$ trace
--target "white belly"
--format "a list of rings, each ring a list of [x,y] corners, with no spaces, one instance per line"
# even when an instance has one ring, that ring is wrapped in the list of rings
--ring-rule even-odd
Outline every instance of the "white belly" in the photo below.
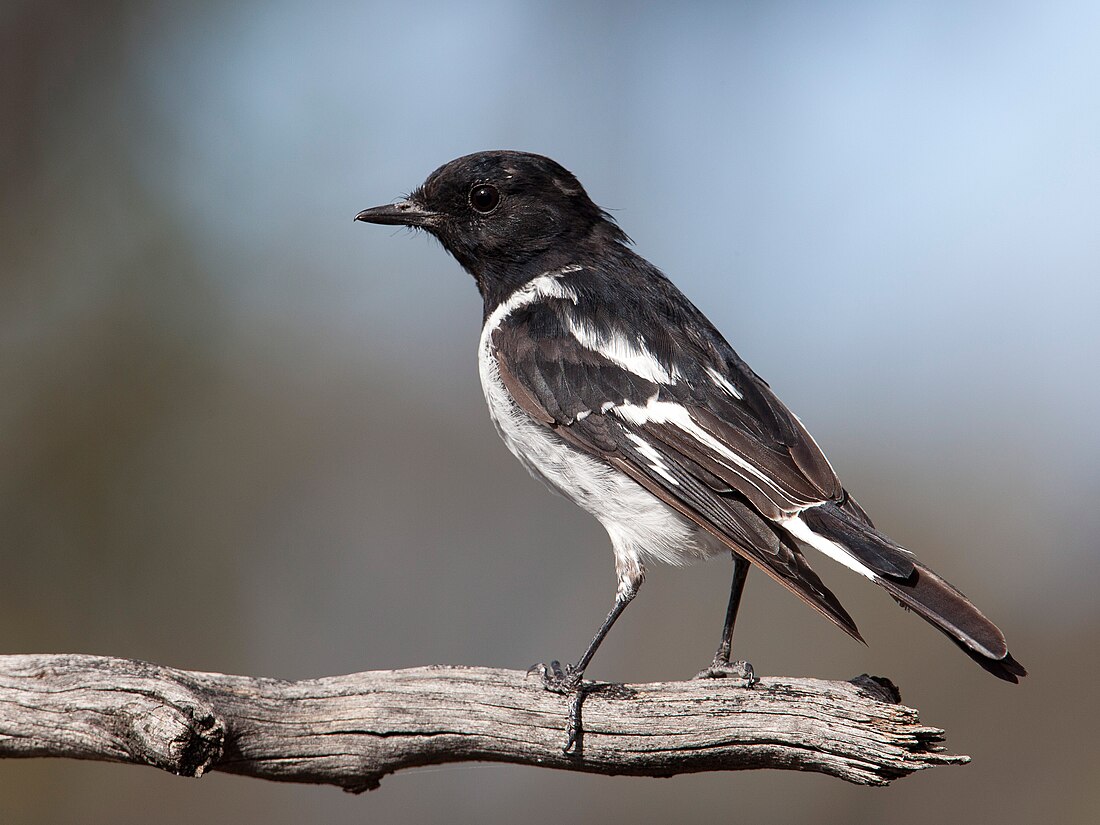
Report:
[[[547,427],[535,421],[517,405],[503,383],[491,344],[491,333],[507,314],[498,309],[487,321],[482,333],[478,355],[480,376],[489,411],[498,432],[509,449],[531,473],[590,513],[601,522],[612,540],[619,577],[641,578],[647,561],[682,564],[728,551],[717,540],[659,500],[631,479],[606,463],[572,447]]]

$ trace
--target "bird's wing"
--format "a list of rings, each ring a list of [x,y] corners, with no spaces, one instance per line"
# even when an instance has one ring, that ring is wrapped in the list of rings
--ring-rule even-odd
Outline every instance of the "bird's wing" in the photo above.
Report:
[[[713,361],[698,367],[702,377],[682,375],[688,368],[660,360],[636,338],[577,327],[569,305],[577,303],[573,291],[561,290],[559,295],[520,307],[499,321],[490,334],[490,347],[502,380],[519,406],[533,419],[550,428],[571,445],[618,468],[656,496],[751,561],[855,638],[860,639],[854,621],[807,563],[795,538],[776,521],[812,503],[843,499],[843,491],[827,462],[800,424],[751,372],[729,372]]]
[[[853,620],[805,561],[800,548],[808,544],[885,588],[895,600],[930,622],[991,673],[1014,683],[1027,672],[1009,653],[1003,634],[965,596],[878,530],[844,490],[828,462],[802,425],[691,304],[655,270],[640,298],[647,306],[615,306],[613,296],[587,293],[584,280],[564,281],[537,300],[514,307],[490,331],[490,343],[502,380],[521,409],[575,447],[609,463],[744,556],[855,638],[860,638]],[[648,338],[625,325],[631,317],[643,319]]]

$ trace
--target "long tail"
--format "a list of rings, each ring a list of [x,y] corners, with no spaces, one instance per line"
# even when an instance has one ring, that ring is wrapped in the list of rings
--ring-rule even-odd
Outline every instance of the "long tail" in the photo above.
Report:
[[[912,610],[945,634],[985,670],[1002,679],[1015,683],[1028,672],[1011,655],[1002,631],[958,590],[876,529],[852,500],[843,505],[829,504],[807,509],[800,516],[807,529],[797,537],[836,558],[838,550],[849,558],[838,559],[882,586],[902,606]]]

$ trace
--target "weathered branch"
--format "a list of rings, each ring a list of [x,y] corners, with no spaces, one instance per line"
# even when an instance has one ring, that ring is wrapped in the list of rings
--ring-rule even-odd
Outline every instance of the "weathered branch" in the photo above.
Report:
[[[583,705],[583,736],[579,753],[562,753],[567,699],[543,690],[539,680],[514,671],[442,666],[371,672],[295,682],[178,670],[132,660],[84,655],[0,655],[0,757],[52,756],[147,764],[187,777],[218,770],[275,780],[334,784],[355,792],[376,787],[384,775],[408,767],[476,760],[514,763],[606,774],[666,776],[687,772],[771,768],[816,771],[859,784],[880,785],[933,765],[965,763],[969,757],[942,754],[943,731],[920,725],[917,712],[900,704],[892,684],[865,676],[846,682],[764,677],[752,690],[724,680],[593,686]]]

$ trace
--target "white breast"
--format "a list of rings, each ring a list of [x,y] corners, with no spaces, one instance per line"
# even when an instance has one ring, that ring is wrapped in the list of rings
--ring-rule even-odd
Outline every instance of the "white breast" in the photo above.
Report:
[[[558,278],[580,267],[571,267],[543,275],[516,291],[489,316],[482,331],[478,355],[480,377],[492,420],[507,447],[533,475],[566,496],[598,519],[611,537],[620,580],[642,577],[646,560],[680,565],[726,551],[719,542],[610,465],[572,447],[549,428],[535,421],[516,404],[502,381],[492,343],[492,333],[516,309],[549,297],[575,299],[575,295]]]

